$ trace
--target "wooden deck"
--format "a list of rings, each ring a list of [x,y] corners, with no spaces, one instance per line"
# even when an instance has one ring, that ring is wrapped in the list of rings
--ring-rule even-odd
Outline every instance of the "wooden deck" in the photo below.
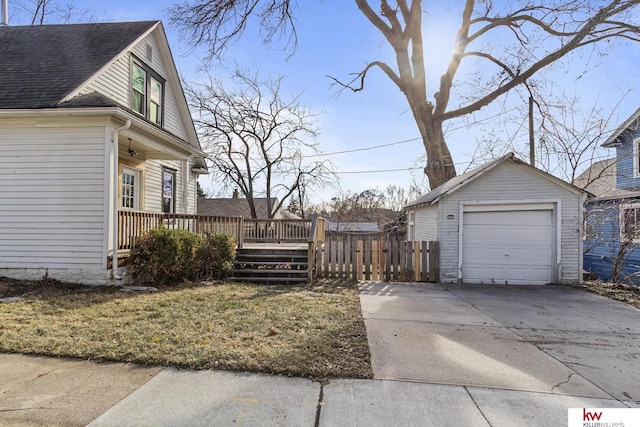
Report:
[[[263,250],[272,249],[285,249],[304,250],[308,250],[308,243],[283,242],[284,243],[245,243],[242,248],[245,249],[259,249]]]
[[[156,228],[179,229],[187,230],[203,236],[210,233],[225,233],[234,237],[239,247],[243,247],[247,244],[291,244],[306,245],[310,242],[319,239],[324,240],[324,220],[319,217],[316,221],[306,220],[247,219],[242,217],[223,217],[181,214],[156,213],[133,211],[118,211],[118,250],[131,249],[143,234]],[[315,225],[321,221],[321,226]]]
[[[239,217],[218,217],[119,211],[119,242],[118,254],[129,251],[146,231],[157,228],[183,229],[203,235],[222,232],[232,235],[236,240],[238,246],[234,277],[243,281],[257,283],[292,283],[311,282],[315,277],[346,278],[357,280],[412,281],[437,281],[439,265],[438,242],[410,242],[398,239],[365,241],[326,240],[324,219],[306,220],[256,220]]]

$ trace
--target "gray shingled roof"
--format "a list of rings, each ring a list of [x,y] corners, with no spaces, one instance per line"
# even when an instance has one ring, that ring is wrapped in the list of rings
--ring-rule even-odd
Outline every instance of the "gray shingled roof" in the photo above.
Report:
[[[473,179],[477,175],[481,174],[482,172],[490,169],[497,164],[508,159],[514,159],[514,153],[510,153],[502,157],[495,159],[479,167],[453,178],[432,190],[432,191],[408,204],[407,207],[427,204],[432,202],[454,189],[468,181]]]
[[[225,217],[232,216],[241,216],[247,218],[251,218],[250,208],[246,198],[234,197],[230,198],[198,198],[198,214],[208,216],[221,216]],[[254,202],[258,219],[268,219],[267,211],[268,212],[267,198],[254,198]],[[300,220],[301,218],[294,214],[284,209],[280,209],[275,215],[275,219]],[[278,201],[277,198],[271,198],[272,206],[276,205]]]
[[[198,198],[198,209],[197,211],[199,215],[216,216],[239,216],[251,218],[251,213],[249,204],[246,198]],[[267,198],[254,198],[254,202],[258,219],[264,219],[268,218]],[[272,207],[278,201],[274,198],[272,198]]]
[[[413,207],[435,203],[443,196],[450,193],[472,181],[486,172],[492,169],[496,166],[506,161],[510,161],[517,164],[530,168],[548,179],[576,192],[583,191],[582,189],[577,187],[532,166],[515,157],[515,153],[511,152],[499,158],[493,160],[481,166],[451,179],[425,195],[409,203],[406,207]]]
[[[574,181],[574,185],[591,193],[601,200],[632,198],[640,196],[640,192],[638,191],[617,188],[617,158],[611,158],[592,163],[590,167],[578,176]]]
[[[159,21],[143,21],[141,22],[27,26],[0,26],[0,109],[33,109],[54,107],[65,97]]]
[[[329,221],[325,221],[325,230],[343,232],[361,232],[376,233],[380,231],[378,223],[374,222],[354,222],[338,223]]]
[[[616,190],[617,163],[616,158],[611,158],[592,163],[589,168],[576,177],[574,181],[574,185],[587,191],[599,197],[615,194]]]

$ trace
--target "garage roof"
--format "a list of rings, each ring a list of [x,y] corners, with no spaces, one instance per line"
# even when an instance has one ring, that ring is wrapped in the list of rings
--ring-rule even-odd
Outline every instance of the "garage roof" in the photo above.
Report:
[[[408,204],[406,208],[436,203],[444,196],[453,192],[504,162],[509,161],[531,169],[545,178],[550,180],[557,184],[562,186],[575,193],[589,193],[552,175],[538,169],[515,157],[515,153],[511,152],[499,158],[493,160],[477,168],[455,177],[421,197]]]

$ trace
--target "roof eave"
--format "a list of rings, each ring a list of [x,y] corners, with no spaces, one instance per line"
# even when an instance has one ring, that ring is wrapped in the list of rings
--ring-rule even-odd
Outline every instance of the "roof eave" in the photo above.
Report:
[[[187,152],[192,156],[197,157],[206,157],[206,154],[201,149],[194,147],[187,142],[163,129],[158,128],[140,117],[127,111],[120,107],[85,107],[83,108],[57,108],[35,109],[0,109],[0,118],[53,117],[86,117],[109,116],[117,118],[124,122],[128,119],[135,123],[136,127],[174,147]]]
[[[640,117],[640,107],[620,126],[616,129],[612,135],[602,144],[602,147],[607,148],[614,148],[620,145],[622,141],[619,141],[620,136],[626,131],[630,128],[633,123],[636,122],[636,125],[634,131],[637,130],[638,124],[637,122]]]

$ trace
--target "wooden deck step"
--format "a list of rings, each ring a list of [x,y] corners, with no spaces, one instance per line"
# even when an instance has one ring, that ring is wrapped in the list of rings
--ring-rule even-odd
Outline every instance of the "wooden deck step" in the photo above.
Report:
[[[273,244],[273,247],[263,248],[243,248],[237,250],[232,280],[260,284],[274,284],[278,283],[287,284],[299,284],[307,282],[308,270],[308,250],[296,248],[283,248]]]

